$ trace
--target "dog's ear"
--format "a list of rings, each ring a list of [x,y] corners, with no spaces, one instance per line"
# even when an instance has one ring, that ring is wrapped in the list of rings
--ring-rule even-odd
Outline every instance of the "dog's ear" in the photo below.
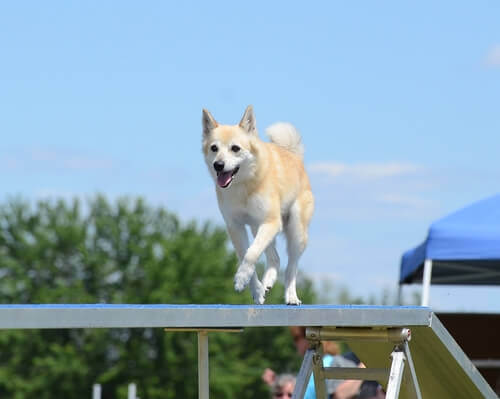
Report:
[[[240,127],[244,129],[248,133],[256,135],[257,134],[256,125],[256,121],[252,105],[249,105],[246,109],[244,114],[239,124]]]
[[[207,109],[203,109],[202,112],[202,117],[203,135],[207,135],[214,129],[218,126],[217,122]]]

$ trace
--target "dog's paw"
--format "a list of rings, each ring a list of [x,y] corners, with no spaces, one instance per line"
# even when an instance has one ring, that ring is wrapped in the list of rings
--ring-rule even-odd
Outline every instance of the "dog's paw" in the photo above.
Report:
[[[266,290],[264,285],[259,283],[257,287],[252,286],[252,295],[254,302],[258,305],[262,305],[265,301]]]
[[[246,285],[243,280],[240,276],[236,275],[234,279],[234,285],[235,291],[240,292],[244,290],[246,286]]]
[[[238,270],[234,278],[234,284],[235,290],[239,292],[243,291],[250,281],[251,278],[254,272],[254,268],[246,264],[242,264],[238,269]]]
[[[266,290],[270,290],[274,285],[277,279],[277,270],[274,268],[269,268],[271,269],[267,269],[263,277],[262,282],[262,283],[266,289]]]
[[[301,300],[297,297],[296,293],[290,293],[286,292],[285,295],[285,303],[288,305],[293,305],[297,306],[302,304]]]

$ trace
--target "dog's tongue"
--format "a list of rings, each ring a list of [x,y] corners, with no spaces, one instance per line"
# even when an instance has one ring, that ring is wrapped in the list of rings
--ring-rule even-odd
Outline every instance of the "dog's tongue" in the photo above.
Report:
[[[232,171],[227,171],[229,172],[221,172],[217,177],[217,181],[220,187],[225,187],[231,182],[232,178]]]

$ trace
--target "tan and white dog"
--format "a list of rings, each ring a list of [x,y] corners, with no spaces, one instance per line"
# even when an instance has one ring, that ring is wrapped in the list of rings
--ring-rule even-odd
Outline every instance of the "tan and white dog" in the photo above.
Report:
[[[287,241],[288,263],[285,275],[285,303],[292,305],[301,304],[296,292],[296,280],[298,261],[306,246],[308,238],[308,227],[314,208],[314,201],[308,177],[304,169],[303,160],[303,148],[300,136],[294,127],[287,123],[278,123],[269,127],[266,132],[272,142],[264,142],[259,140],[253,108],[249,105],[238,125],[220,125],[207,110],[203,110],[202,117],[203,132],[202,147],[208,169],[216,184],[216,191],[219,207],[226,224],[229,235],[239,258],[240,263],[234,279],[235,290],[241,291],[249,284],[255,303],[260,304],[264,303],[266,291],[271,288],[277,279],[280,261],[275,245],[275,238],[279,232],[284,231]],[[265,251],[267,266],[261,283],[255,271],[255,264]],[[250,246],[245,225],[249,225],[255,239]]]

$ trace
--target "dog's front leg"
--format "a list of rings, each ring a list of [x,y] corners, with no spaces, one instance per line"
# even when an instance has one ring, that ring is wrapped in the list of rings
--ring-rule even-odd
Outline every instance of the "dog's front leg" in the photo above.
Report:
[[[246,252],[235,276],[235,291],[242,291],[247,286],[255,271],[255,264],[263,252],[273,240],[280,230],[281,228],[281,221],[279,218],[267,221],[259,226],[257,233],[253,242]]]
[[[234,247],[238,257],[239,262],[242,262],[247,251],[249,246],[249,243],[247,231],[244,224],[236,223],[226,220],[227,229],[232,243]]]
[[[245,226],[241,224],[233,223],[226,221],[228,232],[232,242],[237,254],[240,264],[242,263],[246,253],[248,249],[249,244],[247,232]],[[254,274],[251,276],[250,285],[252,296],[256,304],[263,304],[265,300],[265,295],[266,291],[265,288],[259,280],[256,273],[254,268]]]

